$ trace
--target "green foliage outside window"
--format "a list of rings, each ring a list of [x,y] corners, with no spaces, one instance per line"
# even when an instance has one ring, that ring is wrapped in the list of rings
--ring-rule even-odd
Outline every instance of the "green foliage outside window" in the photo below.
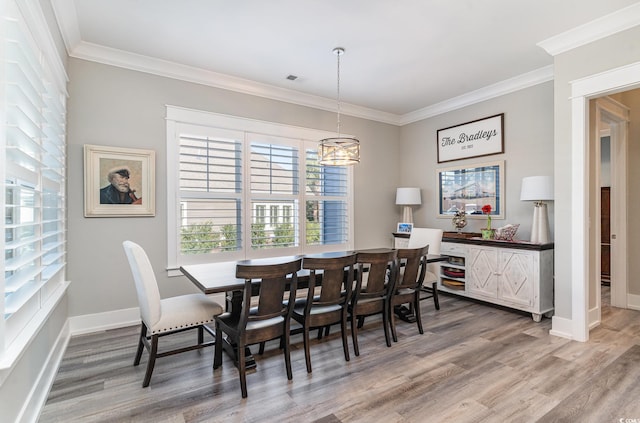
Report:
[[[189,225],[181,227],[181,252],[184,254],[198,254],[209,253],[218,246],[220,239],[220,234],[213,232],[212,221],[205,221],[205,222],[193,225]]]
[[[294,230],[292,224],[281,224],[275,226],[274,233],[274,243],[279,247],[287,247],[294,246]]]

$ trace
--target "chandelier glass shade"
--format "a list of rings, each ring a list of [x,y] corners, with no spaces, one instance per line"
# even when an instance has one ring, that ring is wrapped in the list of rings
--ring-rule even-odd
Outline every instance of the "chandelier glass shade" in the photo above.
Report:
[[[337,58],[337,136],[327,138],[320,140],[318,149],[319,163],[325,166],[339,166],[352,165],[360,162],[360,143],[358,139],[351,137],[345,137],[341,136],[340,125],[341,108],[340,95],[340,56],[344,53],[344,49],[340,47],[336,47],[333,51]]]

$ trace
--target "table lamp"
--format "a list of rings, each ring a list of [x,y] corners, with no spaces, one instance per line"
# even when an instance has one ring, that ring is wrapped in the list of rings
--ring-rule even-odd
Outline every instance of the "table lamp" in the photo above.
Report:
[[[421,196],[420,189],[415,187],[404,187],[402,188],[397,188],[396,199],[396,205],[404,206],[403,211],[403,215],[402,222],[409,223],[413,223],[412,210],[411,205],[421,205]]]
[[[521,190],[521,201],[534,201],[534,212],[532,226],[531,243],[543,244],[551,241],[548,218],[547,205],[544,201],[553,200],[553,180],[551,176],[533,176],[523,178]]]

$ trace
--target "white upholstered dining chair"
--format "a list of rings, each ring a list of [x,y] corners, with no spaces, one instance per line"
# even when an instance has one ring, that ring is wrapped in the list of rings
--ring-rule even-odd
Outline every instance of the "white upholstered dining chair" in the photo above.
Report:
[[[408,248],[419,248],[429,245],[428,254],[440,254],[443,231],[442,229],[428,228],[417,228],[413,227],[408,243]],[[429,293],[421,299],[433,297],[434,303],[436,310],[440,310],[437,286],[438,274],[438,264],[434,263],[428,264],[423,284],[423,291]]]
[[[134,366],[139,365],[144,347],[149,351],[149,359],[143,383],[143,388],[149,385],[156,358],[162,357],[215,345],[215,341],[204,342],[204,329],[215,339],[215,332],[205,324],[214,322],[214,317],[221,314],[223,310],[221,306],[203,294],[189,294],[161,299],[155,275],[147,255],[141,246],[131,241],[124,241],[123,245],[134,279],[139,304],[142,323],[137,352],[134,362]],[[198,328],[198,344],[158,353],[158,341],[159,337],[187,330]]]

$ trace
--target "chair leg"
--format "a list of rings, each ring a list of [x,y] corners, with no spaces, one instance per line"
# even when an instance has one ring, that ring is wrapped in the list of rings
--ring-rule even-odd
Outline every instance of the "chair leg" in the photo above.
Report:
[[[391,331],[392,338],[394,342],[397,342],[397,336],[395,324],[395,318],[392,304],[390,307],[389,316],[389,324]]]
[[[352,339],[354,346],[354,354],[359,357],[359,350],[357,338],[357,325],[358,327],[357,321],[357,317],[352,315],[351,322],[351,329]]]
[[[204,329],[202,326],[198,326],[197,330],[198,334],[198,344],[200,345],[204,343]]]
[[[152,335],[151,340],[151,349],[149,353],[149,359],[145,376],[143,383],[143,387],[149,387],[151,377],[155,363],[157,352],[159,335]]]
[[[347,333],[347,324],[346,320],[347,320],[345,315],[342,316],[341,324],[342,340],[345,359],[346,361],[350,361],[348,342]]]
[[[434,301],[435,309],[438,310],[440,309],[438,293],[437,286],[437,282],[433,282],[432,285],[433,297]]]
[[[259,355],[263,355],[264,354],[265,346],[266,342],[264,341],[259,344]]]
[[[414,300],[414,313],[420,334],[424,334],[421,318],[420,299],[419,297],[420,295],[419,291],[416,291],[416,292]]]
[[[358,328],[362,328],[364,324],[365,318],[365,316],[359,316],[358,319]]]
[[[308,373],[312,373],[312,370],[310,354],[310,344],[309,346],[310,340],[309,342],[310,331],[308,326],[305,322],[303,329],[303,341],[305,354],[306,368]],[[321,332],[323,328],[320,328],[319,331]]]
[[[384,307],[383,308],[383,327],[385,335],[385,340],[388,347],[391,347],[391,342],[389,332],[389,314],[390,304],[386,303]]]
[[[136,354],[134,361],[134,366],[135,366],[139,365],[144,347],[144,344],[143,339],[146,338],[147,328],[146,326],[143,322],[141,325],[141,329],[138,346]]]
[[[290,345],[290,341],[289,336],[290,330],[288,324],[282,337],[284,341],[284,349],[285,363],[287,375],[287,380],[292,380],[292,368],[291,364]],[[307,364],[310,366],[310,362]],[[308,332],[307,337],[308,339]]]
[[[220,330],[220,326],[216,321],[215,329],[216,337],[216,341],[214,347],[214,357],[213,368],[216,369],[220,367],[222,363],[222,352],[223,336],[221,328]]]
[[[248,394],[247,392],[246,375],[245,347],[243,343],[238,343],[238,366],[240,382],[242,395],[242,398],[247,398]]]
[[[322,327],[318,328],[317,339],[317,340],[321,340],[323,336],[323,333],[324,329],[325,328]]]

